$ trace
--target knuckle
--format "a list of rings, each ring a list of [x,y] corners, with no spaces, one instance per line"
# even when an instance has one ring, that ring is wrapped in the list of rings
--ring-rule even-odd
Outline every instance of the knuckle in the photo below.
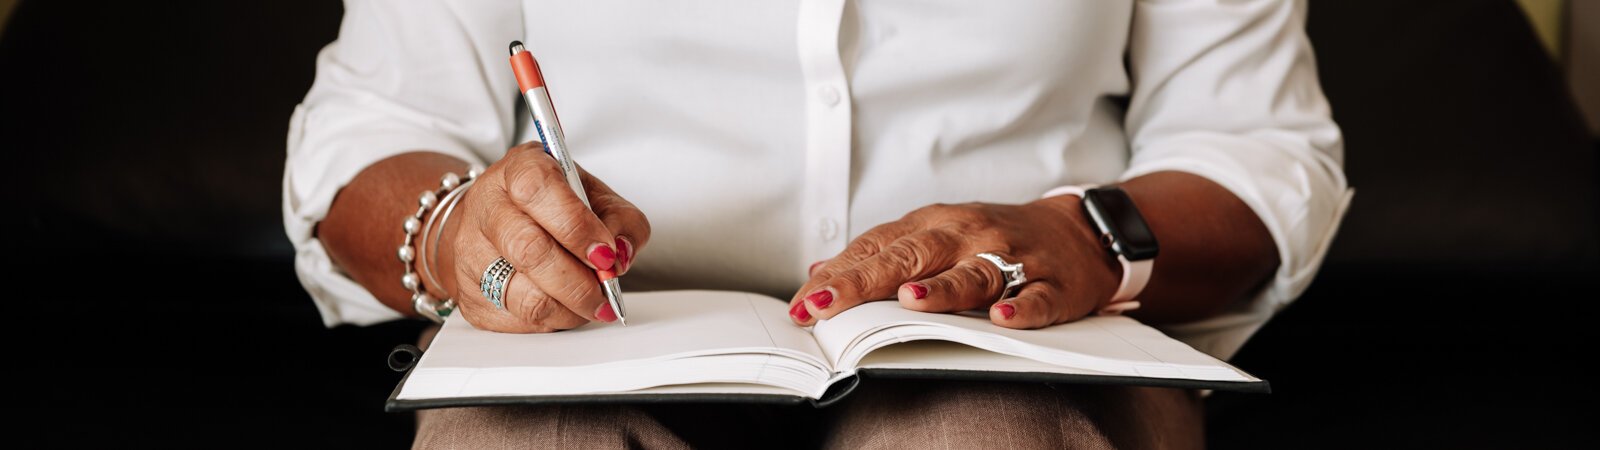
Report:
[[[870,270],[862,270],[860,267],[855,269],[844,271],[835,276],[829,283],[835,290],[842,291],[847,291],[853,294],[858,294],[866,290],[873,285],[876,278],[879,278]]]
[[[843,253],[844,256],[853,260],[859,260],[878,253],[886,245],[889,238],[882,233],[872,233],[870,232],[857,238]]]
[[[546,245],[545,248],[547,253],[538,256],[537,258],[526,261],[527,267],[519,267],[517,272],[537,277],[552,273],[560,268],[555,265],[563,255],[555,253],[555,247]]]
[[[987,261],[980,263],[971,263],[964,266],[965,275],[961,278],[968,284],[964,289],[975,293],[971,295],[980,295],[988,293],[999,293],[1004,287],[997,269],[983,266]]]
[[[1001,228],[992,224],[987,224],[977,228],[973,229],[969,231],[972,242],[982,243],[989,251],[1010,254],[1013,249],[1010,243],[1009,235]]]
[[[990,237],[988,233],[994,230],[996,225],[990,216],[974,211],[969,211],[959,215],[948,218],[945,223],[958,230],[964,234],[973,235],[978,238],[985,238]]]
[[[964,203],[962,204],[943,204],[933,205],[920,210],[925,217],[938,224],[953,225],[979,225],[988,223],[992,220],[981,203]]]
[[[929,253],[919,241],[903,242],[905,243],[892,245],[886,248],[881,254],[884,258],[881,258],[886,270],[891,273],[906,274],[912,274],[918,272],[927,265]]]
[[[508,167],[506,175],[507,179],[507,190],[512,199],[522,204],[529,204],[538,200],[547,192],[547,188],[553,186],[557,174],[554,166],[538,159],[522,160]]]
[[[557,303],[548,297],[543,295],[535,295],[527,297],[521,304],[519,315],[525,323],[537,325],[544,325],[548,318],[555,313],[554,308],[560,307]]]
[[[599,294],[596,284],[592,283],[579,281],[580,282],[573,282],[563,283],[562,287],[558,295],[560,299],[564,299],[566,304],[575,306],[584,304],[585,300]]]
[[[507,249],[520,265],[537,264],[542,261],[550,259],[555,247],[541,237],[531,232],[520,232],[510,237],[507,242]]]
[[[581,202],[563,200],[557,209],[558,213],[553,215],[547,219],[550,225],[549,229],[554,230],[556,239],[562,242],[571,243],[578,243],[584,240],[583,238],[594,231],[590,226],[590,221],[585,220],[584,215],[581,211]],[[577,245],[584,245],[587,243],[581,243]]]
[[[509,197],[515,201],[524,202],[536,195],[539,187],[536,180],[530,179],[530,170],[523,164],[509,164],[503,173],[504,187]]]

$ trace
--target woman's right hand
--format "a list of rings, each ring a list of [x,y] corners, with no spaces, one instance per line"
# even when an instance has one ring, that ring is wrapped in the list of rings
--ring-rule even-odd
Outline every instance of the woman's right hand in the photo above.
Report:
[[[542,143],[532,142],[511,148],[504,157],[486,169],[462,197],[439,238],[438,268],[431,268],[466,319],[480,329],[516,333],[547,332],[573,328],[593,320],[609,322],[617,319],[602,292],[594,270],[614,270],[618,276],[628,271],[639,249],[648,243],[651,228],[642,211],[581,168],[579,173],[593,209],[592,213],[571,190],[555,160],[544,153]],[[503,310],[490,303],[477,288],[484,270],[498,257],[503,257],[517,269],[507,283]]]

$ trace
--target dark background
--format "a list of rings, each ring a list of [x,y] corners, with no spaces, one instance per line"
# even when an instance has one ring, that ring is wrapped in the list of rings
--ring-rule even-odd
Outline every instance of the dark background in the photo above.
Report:
[[[390,346],[415,340],[419,322],[326,329],[293,274],[291,249],[281,227],[279,191],[289,113],[311,84],[315,52],[335,37],[342,9],[337,1],[260,2],[22,2],[0,38],[0,148],[16,162],[5,230],[11,322],[0,395],[23,418],[7,427],[26,444],[407,446],[411,417],[380,411],[398,376],[383,365]],[[1595,441],[1593,376],[1583,369],[1595,354],[1594,295],[1600,241],[1597,141],[1584,129],[1558,72],[1511,1],[1313,0],[1310,29],[1326,91],[1347,137],[1347,173],[1359,194],[1313,289],[1275,319],[1234,359],[1237,365],[1274,383],[1273,395],[1216,394],[1209,402],[1209,441],[1218,448],[1349,447],[1575,447]]]

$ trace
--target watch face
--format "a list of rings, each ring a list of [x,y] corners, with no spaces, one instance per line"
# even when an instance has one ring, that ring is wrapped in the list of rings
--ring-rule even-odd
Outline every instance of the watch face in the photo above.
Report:
[[[1119,188],[1097,188],[1085,192],[1084,205],[1097,230],[1101,233],[1110,235],[1112,251],[1131,261],[1150,259],[1158,254],[1158,246],[1155,237],[1127,194]]]

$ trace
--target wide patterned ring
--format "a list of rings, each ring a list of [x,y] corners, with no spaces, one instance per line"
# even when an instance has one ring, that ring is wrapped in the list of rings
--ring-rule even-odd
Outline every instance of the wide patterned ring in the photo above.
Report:
[[[510,278],[515,272],[515,268],[502,257],[498,258],[486,268],[480,280],[480,290],[484,297],[498,308],[505,309],[503,301],[506,287]]]

